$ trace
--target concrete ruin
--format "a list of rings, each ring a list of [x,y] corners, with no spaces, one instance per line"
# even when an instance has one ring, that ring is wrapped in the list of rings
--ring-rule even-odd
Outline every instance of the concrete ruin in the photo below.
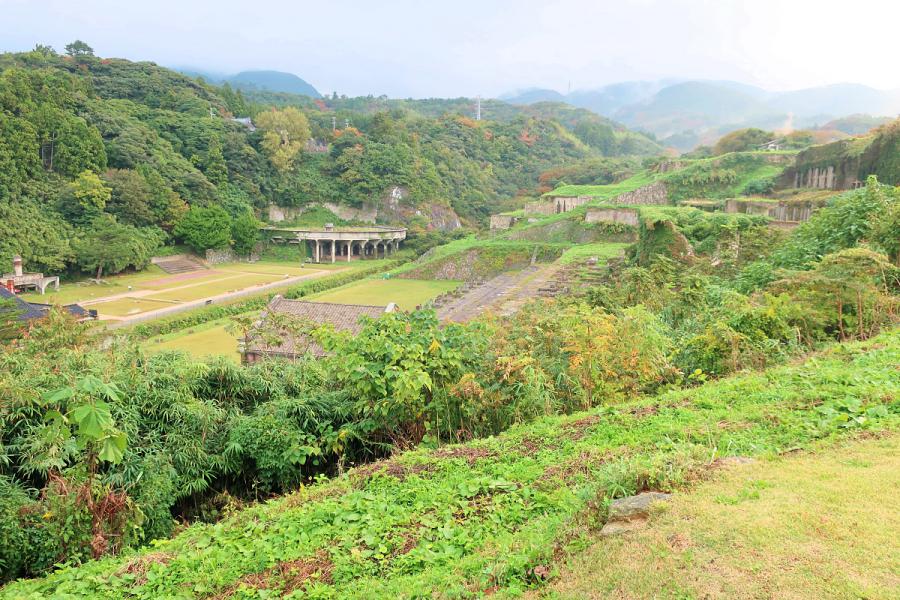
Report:
[[[527,203],[524,208],[525,215],[547,215],[558,214],[568,212],[592,200],[592,196],[554,196],[550,195],[539,201]]]
[[[490,216],[490,230],[506,230],[511,228],[520,222],[521,217],[501,214],[496,214]]]
[[[729,199],[726,203],[725,212],[736,214],[746,214],[767,216],[777,222],[790,223],[799,223],[809,220],[813,212],[824,205],[824,201],[820,202],[811,201],[791,202],[779,201],[779,202],[737,199]]]
[[[585,214],[585,223],[618,223],[636,227],[639,225],[639,217],[638,210],[625,208],[588,208]]]
[[[45,277],[43,273],[25,273],[23,267],[23,261],[21,256],[17,255],[12,259],[13,267],[13,272],[2,274],[3,286],[9,291],[14,293],[31,290],[37,291],[43,295],[49,286],[53,285],[55,290],[59,291],[59,277],[55,276],[51,276]]]
[[[374,259],[387,257],[392,253],[398,251],[400,242],[406,238],[407,228],[378,226],[362,227],[336,227],[327,223],[324,228],[285,228],[267,227],[262,229],[272,243],[307,244],[310,255],[315,263],[326,261],[335,262],[339,259],[350,262],[353,257]]]
[[[833,165],[829,165],[826,167],[816,167],[803,170],[797,170],[794,175],[794,188],[835,189],[836,185],[835,169]]]

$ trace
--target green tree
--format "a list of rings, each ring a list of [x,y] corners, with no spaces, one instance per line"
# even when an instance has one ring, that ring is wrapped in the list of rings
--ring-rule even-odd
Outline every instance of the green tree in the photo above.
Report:
[[[58,272],[64,269],[73,257],[70,242],[72,229],[59,214],[30,200],[7,202],[0,200],[0,270],[6,272],[11,266],[11,258],[17,254],[21,255],[29,269],[49,273]]]
[[[748,128],[731,132],[720,139],[715,145],[713,149],[713,155],[719,155],[734,152],[747,151],[756,149],[759,145],[763,144],[773,139],[774,133],[754,128]]]
[[[47,171],[56,172],[69,177],[74,177],[87,170],[99,172],[105,169],[107,164],[107,155],[99,131],[82,118],[71,114],[49,103],[43,103],[30,115],[30,120],[36,126],[40,141],[40,157]]]
[[[203,170],[208,179],[214,184],[219,185],[228,181],[228,172],[222,150],[222,145],[218,136],[212,136],[209,142],[205,159],[203,161]]]
[[[234,251],[241,256],[246,256],[250,254],[259,239],[259,224],[252,214],[245,213],[245,214],[234,219],[231,224],[231,235],[233,242]]]
[[[66,54],[74,58],[94,57],[94,49],[86,43],[80,40],[75,40],[65,46]]]
[[[255,117],[255,123],[264,133],[261,144],[262,148],[279,171],[284,172],[291,170],[293,161],[303,148],[310,135],[310,127],[306,116],[299,110],[293,107],[288,107],[281,110],[275,109],[262,112]]]
[[[231,226],[232,220],[228,213],[220,206],[214,205],[207,207],[192,207],[182,219],[175,225],[174,234],[195,251],[204,252],[208,249],[219,249],[227,247],[231,241]]]
[[[77,263],[85,271],[93,272],[98,280],[104,272],[117,273],[129,267],[140,269],[148,265],[154,251],[164,242],[164,235],[159,229],[153,228],[140,229],[129,225],[118,223],[112,216],[104,215],[94,220],[73,243]]]
[[[32,51],[34,53],[39,54],[47,58],[58,56],[56,50],[51,46],[38,43],[35,46]]]
[[[153,197],[153,192],[144,177],[136,171],[127,169],[112,169],[105,174],[104,179],[111,189],[111,196],[105,211],[116,216],[119,222],[131,224],[137,226],[147,226],[157,222],[157,217],[154,213],[152,205]]]
[[[39,140],[37,132],[32,124],[26,120],[0,109],[0,198],[14,198],[22,194],[32,180],[41,177],[41,169],[38,151],[39,145]]]
[[[83,224],[89,223],[101,215],[111,197],[112,193],[110,189],[94,171],[84,171],[64,189],[61,199],[60,210],[65,215],[74,223]]]
[[[147,183],[150,189],[150,207],[153,213],[156,224],[167,231],[172,231],[176,223],[190,210],[187,204],[180,195],[168,186],[165,180],[158,171],[146,165],[140,165],[137,170]]]

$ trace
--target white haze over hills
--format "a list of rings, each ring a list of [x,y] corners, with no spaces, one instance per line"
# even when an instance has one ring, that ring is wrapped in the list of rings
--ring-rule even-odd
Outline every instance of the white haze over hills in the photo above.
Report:
[[[836,118],[859,114],[888,117],[896,117],[900,111],[900,90],[885,91],[858,84],[846,83],[815,87],[786,92],[775,92],[736,81],[671,80],[618,82],[592,90],[576,90],[565,94],[549,89],[535,88],[502,95],[500,99],[515,104],[530,104],[547,101],[568,103],[619,121],[630,127],[652,133],[663,142],[680,149],[688,149],[701,142],[709,142],[729,131],[744,127],[756,127],[781,131],[820,126]]]
[[[514,89],[543,88],[507,98],[513,102],[565,101],[688,146],[729,129],[750,125],[772,128],[785,124],[801,127],[854,113],[895,116],[900,110],[897,28],[900,18],[900,2],[881,0],[689,0],[457,0],[450,2],[339,0],[300,3],[295,0],[156,0],[150,3],[115,0],[0,0],[0,51],[26,51],[39,42],[60,50],[75,38],[86,41],[101,56],[155,61],[164,65],[193,65],[211,73],[244,73],[232,83],[251,89],[286,89],[291,92],[424,98],[495,97]]]

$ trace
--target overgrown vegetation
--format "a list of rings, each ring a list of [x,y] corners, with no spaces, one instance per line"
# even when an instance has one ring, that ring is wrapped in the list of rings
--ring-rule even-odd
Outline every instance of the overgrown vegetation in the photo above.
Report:
[[[279,501],[245,510],[216,525],[198,525],[149,551],[59,572],[49,577],[4,588],[5,596],[81,595],[148,598],[179,594],[254,597],[267,593],[312,597],[406,597],[441,593],[470,598],[486,592],[519,593],[542,582],[550,574],[555,555],[575,548],[602,523],[606,501],[645,489],[674,489],[702,476],[703,469],[719,455],[754,455],[784,451],[847,432],[896,427],[898,382],[894,369],[900,357],[900,337],[893,332],[866,343],[838,347],[803,364],[736,378],[685,392],[673,391],[651,401],[613,405],[564,419],[547,419],[487,441],[429,451],[421,450],[355,470],[335,480],[307,487]]]
[[[689,251],[674,253],[664,244],[647,245],[631,259],[612,262],[582,295],[532,303],[510,317],[441,326],[430,311],[391,314],[365,324],[359,335],[336,334],[327,328],[303,328],[332,353],[324,358],[299,357],[295,362],[267,361],[246,369],[222,360],[199,365],[184,355],[161,353],[150,357],[121,338],[109,350],[97,350],[80,329],[50,320],[0,356],[6,499],[19,515],[41,515],[19,523],[23,542],[9,556],[25,556],[6,575],[39,574],[60,560],[72,563],[171,533],[175,516],[212,521],[228,506],[290,490],[313,477],[339,474],[347,465],[374,460],[402,449],[464,441],[497,434],[515,425],[551,415],[607,407],[660,394],[663,405],[691,387],[744,370],[768,368],[833,341],[866,340],[896,325],[900,270],[878,251],[876,236],[868,249],[834,227],[859,228],[854,219],[871,219],[869,232],[890,229],[897,191],[872,181],[867,189],[845,195],[782,243],[757,218],[664,207],[642,208],[641,219],[655,226],[664,223]],[[888,417],[893,397],[864,393],[850,404],[797,405],[789,395],[770,435],[798,443],[834,430]],[[741,292],[748,271],[787,252],[797,240],[820,230],[843,241],[820,259]],[[98,411],[89,442],[79,443],[84,428],[69,429],[79,413],[56,390],[77,389],[93,381],[82,404]],[[509,252],[516,242],[466,239],[433,250],[431,260],[451,259],[477,249]],[[883,359],[880,349],[896,354],[897,336],[891,333],[864,355]],[[696,391],[696,398],[709,398],[740,385],[741,379]],[[341,276],[306,283],[291,294],[302,295],[339,282]],[[249,310],[245,303],[199,313],[206,319]],[[880,362],[871,368],[882,391],[894,373]],[[786,415],[796,409],[816,424],[794,429]],[[812,360],[806,367],[783,371],[805,378],[822,364]],[[183,321],[152,327],[154,335],[187,326]],[[98,399],[89,394],[107,385],[116,392]],[[817,386],[831,383],[827,368],[816,375]],[[89,449],[114,440],[116,445],[107,451]],[[690,437],[689,429],[671,430],[671,435]],[[840,399],[858,393],[842,388]],[[702,413],[707,400],[693,400]],[[820,399],[826,387],[809,392]],[[778,402],[768,393],[759,402]],[[228,582],[215,580],[208,592]],[[859,385],[852,377],[839,385]]]

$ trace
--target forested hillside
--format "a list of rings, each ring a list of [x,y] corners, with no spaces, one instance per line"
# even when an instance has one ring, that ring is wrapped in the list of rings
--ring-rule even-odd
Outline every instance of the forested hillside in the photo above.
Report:
[[[28,53],[0,54],[0,264],[20,252],[29,268],[57,272],[67,269],[107,272],[143,266],[158,245],[182,240],[203,251],[192,224],[214,221],[222,225],[253,220],[252,212],[272,203],[296,207],[319,200],[355,206],[382,198],[394,185],[405,189],[403,201],[411,207],[427,204],[451,207],[470,224],[484,219],[501,199],[538,191],[540,173],[564,163],[612,155],[655,152],[658,148],[650,140],[584,111],[574,118],[569,110],[517,111],[506,105],[504,114],[480,121],[462,115],[458,101],[403,101],[381,105],[372,99],[312,99],[259,92],[249,99],[227,86],[218,88],[150,63],[97,58],[86,43],[70,43],[64,56],[43,45]],[[252,116],[256,129],[231,118]],[[204,210],[179,228],[190,210]],[[327,146],[309,149],[305,143],[311,138]],[[228,235],[204,243],[228,245]],[[288,107],[272,111],[268,102]],[[235,232],[253,229],[236,225]]]

